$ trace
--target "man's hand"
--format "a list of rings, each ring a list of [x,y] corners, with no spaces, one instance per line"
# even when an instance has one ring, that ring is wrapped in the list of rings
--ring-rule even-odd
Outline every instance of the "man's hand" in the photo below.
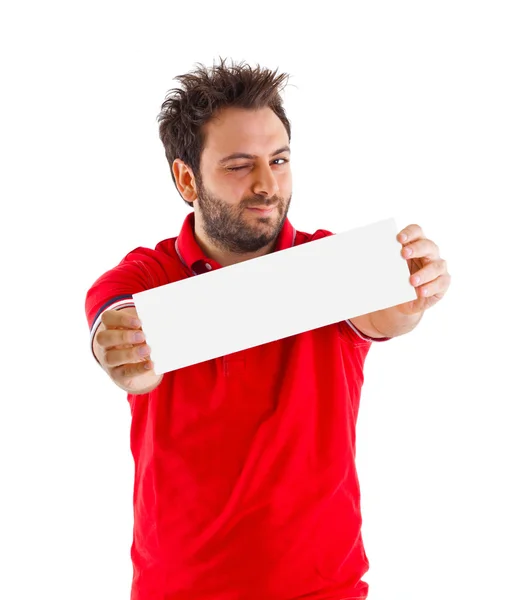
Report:
[[[413,224],[403,229],[397,236],[397,240],[402,243],[401,254],[407,261],[411,275],[409,280],[416,290],[418,299],[393,307],[403,315],[412,315],[421,313],[434,305],[443,298],[451,283],[451,277],[447,269],[447,262],[440,257],[438,245],[425,237],[420,226]]]
[[[101,323],[95,336],[94,345],[94,352],[101,365],[115,383],[127,392],[135,394],[147,393],[156,387],[161,381],[163,376],[154,374],[153,364],[150,358],[150,348],[145,343],[145,335],[141,329],[141,325],[134,308],[127,308],[118,311],[114,310],[107,310],[102,314]]]

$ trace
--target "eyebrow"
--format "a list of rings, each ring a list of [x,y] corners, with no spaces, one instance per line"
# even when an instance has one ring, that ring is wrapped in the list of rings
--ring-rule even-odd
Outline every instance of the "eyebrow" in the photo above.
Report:
[[[255,159],[259,156],[250,154],[237,152],[222,158],[219,162],[219,164],[223,164],[233,159],[241,158],[248,159]],[[271,154],[270,156],[275,156],[284,152],[290,152],[290,146],[283,146]]]

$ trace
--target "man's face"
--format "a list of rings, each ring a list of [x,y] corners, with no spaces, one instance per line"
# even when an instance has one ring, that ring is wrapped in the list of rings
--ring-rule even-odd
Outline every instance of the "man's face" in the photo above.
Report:
[[[286,218],[292,194],[292,183],[288,134],[280,120],[269,107],[255,111],[231,107],[221,110],[205,127],[205,146],[201,158],[201,179],[196,181],[198,198],[194,205],[200,214],[203,231],[219,249],[236,253],[249,253],[256,252],[274,241],[279,233]],[[266,212],[258,211],[255,207],[272,209]]]

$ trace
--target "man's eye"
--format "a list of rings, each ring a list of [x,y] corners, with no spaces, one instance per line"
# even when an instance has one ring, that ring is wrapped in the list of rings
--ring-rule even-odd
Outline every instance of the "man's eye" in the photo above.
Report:
[[[237,171],[249,167],[249,165],[243,165],[245,166],[231,167],[230,167],[225,168],[229,171]],[[274,162],[281,161],[279,160],[283,161],[283,164],[285,164],[289,162],[288,159],[283,158],[279,158],[272,161]]]

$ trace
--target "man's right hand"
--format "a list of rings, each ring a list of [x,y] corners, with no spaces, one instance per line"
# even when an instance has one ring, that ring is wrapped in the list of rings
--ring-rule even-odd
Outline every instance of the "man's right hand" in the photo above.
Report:
[[[102,367],[116,384],[129,393],[136,394],[141,394],[149,392],[161,382],[163,375],[155,375],[153,368],[153,364],[150,358],[150,348],[145,343],[145,337],[134,306],[119,310],[107,310],[102,314],[101,321],[93,342],[93,350]]]

